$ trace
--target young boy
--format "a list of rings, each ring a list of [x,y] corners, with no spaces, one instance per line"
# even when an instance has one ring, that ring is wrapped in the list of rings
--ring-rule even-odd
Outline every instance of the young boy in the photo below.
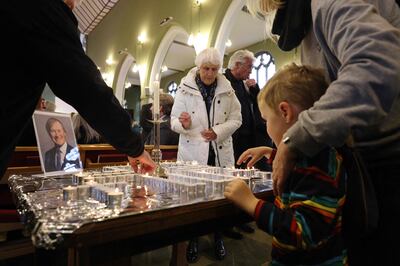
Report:
[[[341,228],[342,210],[345,199],[345,177],[342,168],[342,158],[334,148],[326,148],[314,157],[303,157],[298,160],[294,169],[289,178],[282,195],[275,198],[274,203],[265,202],[256,198],[245,183],[240,180],[233,181],[226,187],[224,196],[252,215],[260,228],[273,236],[272,243],[272,265],[347,265],[347,254],[341,234]],[[303,110],[308,109],[323,95],[328,86],[323,74],[320,70],[306,66],[298,66],[293,64],[286,67],[273,76],[258,96],[259,107],[262,116],[268,123],[267,132],[275,143],[280,143],[285,132],[290,126],[296,122],[299,115]],[[248,166],[252,165],[264,156],[268,158],[271,164],[276,151],[268,147],[257,147],[245,151],[238,160],[238,164],[250,159]]]

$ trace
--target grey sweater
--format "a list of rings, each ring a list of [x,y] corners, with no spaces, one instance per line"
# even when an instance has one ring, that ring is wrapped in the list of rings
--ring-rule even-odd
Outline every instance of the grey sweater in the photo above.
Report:
[[[359,148],[392,150],[392,154],[400,154],[400,9],[393,0],[312,0],[312,16],[313,24],[312,29],[302,43],[302,63],[325,68],[328,80],[332,81],[325,95],[308,110],[302,112],[299,116],[298,122],[289,129],[285,135],[290,137],[289,147],[309,156],[313,156],[326,145],[337,146],[343,145],[351,131]]]

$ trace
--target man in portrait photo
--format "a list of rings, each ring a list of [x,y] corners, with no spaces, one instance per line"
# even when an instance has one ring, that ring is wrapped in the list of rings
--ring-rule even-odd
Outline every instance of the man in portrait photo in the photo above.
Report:
[[[67,135],[65,128],[62,122],[56,118],[52,117],[47,120],[45,127],[48,134],[54,145],[52,148],[46,151],[44,161],[45,172],[62,171],[70,171],[82,168],[81,167],[78,147],[74,147],[68,143],[66,139]]]

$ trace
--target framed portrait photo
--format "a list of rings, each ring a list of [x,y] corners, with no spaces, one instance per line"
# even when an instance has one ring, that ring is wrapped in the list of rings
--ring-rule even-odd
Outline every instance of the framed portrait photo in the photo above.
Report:
[[[42,170],[46,176],[59,175],[82,171],[82,162],[81,164],[79,149],[75,137],[72,121],[69,114],[58,113],[42,111],[35,111],[33,115],[33,120],[38,147]]]

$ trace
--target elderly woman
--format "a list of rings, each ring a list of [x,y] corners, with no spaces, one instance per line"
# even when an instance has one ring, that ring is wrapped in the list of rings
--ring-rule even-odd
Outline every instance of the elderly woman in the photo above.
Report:
[[[177,92],[171,114],[171,129],[180,134],[178,150],[178,160],[189,161],[194,160],[200,163],[214,166],[227,167],[234,166],[234,158],[232,140],[231,135],[241,126],[241,106],[229,82],[223,75],[219,73],[222,63],[222,58],[219,52],[213,48],[209,48],[204,50],[196,57],[195,61],[196,67],[190,70],[186,77],[183,78]],[[220,233],[215,233],[215,251],[217,259],[222,260],[226,254],[222,239]],[[197,249],[198,244],[197,239],[193,239],[189,243],[187,251],[187,258],[189,262],[195,262],[198,258]]]

